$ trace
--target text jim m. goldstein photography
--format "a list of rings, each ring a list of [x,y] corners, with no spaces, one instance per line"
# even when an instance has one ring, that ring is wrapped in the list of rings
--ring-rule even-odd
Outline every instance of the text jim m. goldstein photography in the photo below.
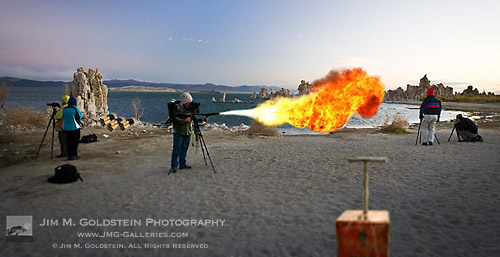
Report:
[[[43,227],[60,226],[76,226],[78,225],[84,227],[135,227],[143,226],[162,227],[216,227],[223,226],[226,221],[225,219],[156,219],[152,218],[140,219],[94,219],[82,218],[74,221],[73,218],[65,218],[57,219],[43,218],[39,226]]]

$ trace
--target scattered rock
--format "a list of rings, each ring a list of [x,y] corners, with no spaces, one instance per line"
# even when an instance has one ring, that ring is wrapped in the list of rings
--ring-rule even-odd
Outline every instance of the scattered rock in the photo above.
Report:
[[[251,98],[256,99],[269,99],[279,97],[293,97],[293,95],[290,91],[289,89],[281,88],[281,90],[274,93],[272,88],[270,89],[271,93],[268,93],[267,88],[261,88],[261,90],[258,95],[255,91],[251,97]],[[309,92],[310,87],[309,83],[305,84],[308,85],[307,92]],[[299,84],[299,91],[300,93],[302,83],[300,86]],[[305,83],[304,79],[301,81]],[[302,91],[305,92],[306,88]]]
[[[205,124],[204,127],[206,129],[210,129],[216,131],[229,131],[233,132],[246,131],[250,126],[243,124],[243,123],[238,126],[234,126],[230,128],[224,123],[222,124],[212,123],[214,124]]]

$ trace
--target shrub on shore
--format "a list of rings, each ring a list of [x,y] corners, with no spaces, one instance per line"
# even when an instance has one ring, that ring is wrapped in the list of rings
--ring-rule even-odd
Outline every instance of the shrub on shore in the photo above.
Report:
[[[279,136],[279,134],[278,130],[274,127],[270,127],[260,123],[252,119],[251,126],[244,132],[248,135],[253,136],[260,136],[258,135],[265,136]]]
[[[46,127],[50,117],[47,113],[44,113],[37,111],[30,107],[14,107],[4,111],[4,112],[1,118],[3,122],[3,126],[10,126],[30,128],[42,128]]]
[[[391,134],[407,134],[411,133],[406,130],[406,129],[409,125],[408,121],[403,118],[399,113],[396,113],[393,118],[391,124],[388,124],[388,117],[379,131],[380,133]]]
[[[136,99],[132,101],[131,105],[132,107],[135,118],[138,121],[142,117],[144,113],[144,109],[142,108],[141,110],[141,99],[138,97],[136,97]]]

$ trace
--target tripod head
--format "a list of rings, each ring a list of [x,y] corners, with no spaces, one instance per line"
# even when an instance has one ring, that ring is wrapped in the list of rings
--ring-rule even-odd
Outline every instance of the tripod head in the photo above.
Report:
[[[52,108],[52,116],[56,116],[55,115],[57,112],[57,108],[59,108],[62,106],[57,102],[53,102],[51,103],[47,103],[47,106],[51,106]]]
[[[52,106],[52,108],[58,107],[62,107],[61,106],[58,102],[53,102],[51,103],[47,103],[47,106]]]

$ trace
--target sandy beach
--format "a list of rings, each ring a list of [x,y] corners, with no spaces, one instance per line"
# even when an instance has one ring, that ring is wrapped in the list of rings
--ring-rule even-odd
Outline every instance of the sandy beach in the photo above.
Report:
[[[8,216],[33,216],[33,242],[5,242],[5,237],[0,240],[0,256],[336,256],[335,221],[345,209],[362,209],[363,167],[362,163],[349,163],[345,158],[360,156],[387,157],[388,163],[370,164],[370,210],[389,210],[391,219],[390,242],[390,256],[496,256],[500,250],[500,217],[497,209],[500,204],[500,129],[498,115],[488,122],[479,123],[479,133],[485,138],[483,143],[458,143],[455,134],[448,143],[452,123],[439,124],[437,134],[441,144],[430,146],[415,145],[416,128],[410,128],[411,134],[398,135],[378,133],[376,129],[344,129],[325,136],[253,136],[231,132],[204,131],[203,134],[217,173],[206,166],[199,146],[190,147],[187,160],[194,168],[169,175],[172,134],[161,128],[133,128],[127,131],[111,133],[101,128],[84,128],[82,135],[97,133],[99,142],[79,145],[81,160],[69,161],[58,159],[50,160],[50,134],[46,140],[38,159],[34,158],[44,131],[3,131],[0,140],[1,169],[0,190],[2,194],[0,209],[2,219]],[[55,167],[67,163],[76,166],[85,181],[62,185],[48,183],[46,179],[53,175]],[[108,226],[88,225],[89,219],[96,223],[123,220],[135,220],[141,224],[133,226],[122,225]],[[57,225],[41,226],[47,219],[59,221]],[[149,219],[164,223],[157,226],[145,224]],[[98,233],[98,237],[84,237],[84,232]],[[53,156],[58,154],[59,148],[56,137]],[[461,110],[474,111],[465,104]],[[5,232],[6,222],[2,221],[0,226]],[[500,113],[496,104],[491,112]],[[74,224],[62,223],[70,219]]]

